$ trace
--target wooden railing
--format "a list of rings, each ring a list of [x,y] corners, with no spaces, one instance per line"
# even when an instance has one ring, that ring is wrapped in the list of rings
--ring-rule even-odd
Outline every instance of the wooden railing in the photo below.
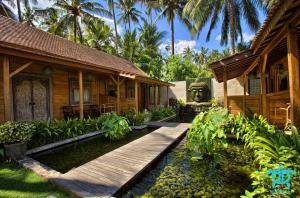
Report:
[[[232,113],[235,115],[240,112],[243,112],[246,114],[247,115],[251,115],[255,113],[258,114],[260,113],[261,101],[260,96],[246,96],[245,101],[245,112],[244,112],[243,107],[243,97],[245,96],[228,96],[228,105],[231,112]]]
[[[273,124],[275,124],[279,126],[284,126],[287,120],[288,118],[289,120],[289,112],[287,108],[288,108],[290,101],[289,91],[284,91],[280,92],[268,94],[267,95],[267,104],[268,120]]]
[[[282,91],[280,92],[267,94],[266,97],[267,113],[267,117],[270,123],[274,124],[280,127],[283,127],[289,119],[290,115],[289,108],[290,99],[289,95],[289,91]],[[253,115],[255,113],[260,115],[262,111],[261,106],[261,96],[259,95],[257,96],[246,96],[245,101],[245,112],[244,112],[243,107],[243,97],[245,96],[228,96],[228,104],[230,112],[234,114],[235,115],[240,112],[243,112],[249,116],[249,115]]]

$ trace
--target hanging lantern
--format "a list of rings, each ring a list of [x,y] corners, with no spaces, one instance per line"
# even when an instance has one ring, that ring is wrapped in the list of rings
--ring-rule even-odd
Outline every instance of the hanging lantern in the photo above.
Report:
[[[49,76],[53,73],[53,70],[51,66],[45,66],[42,70],[43,74]]]
[[[93,75],[91,73],[87,73],[86,76],[86,80],[91,81],[93,80]]]

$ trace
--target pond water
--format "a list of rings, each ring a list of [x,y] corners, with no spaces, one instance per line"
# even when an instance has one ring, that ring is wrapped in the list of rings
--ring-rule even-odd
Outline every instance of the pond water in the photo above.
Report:
[[[177,146],[168,153],[149,171],[138,180],[128,191],[121,193],[120,197],[204,197],[239,197],[244,194],[246,189],[251,190],[251,181],[249,176],[253,168],[252,166],[251,168],[252,160],[245,154],[243,146],[234,141],[229,144],[228,148],[221,151],[222,159],[217,163],[208,162],[207,160],[195,161],[191,161],[191,154],[185,147],[185,139],[183,139]]]
[[[117,148],[122,146],[147,134],[157,129],[158,128],[147,128],[142,130],[134,130],[128,134],[126,138],[118,141],[112,141],[108,139],[101,135],[94,137],[89,138],[78,142],[73,143],[47,151],[31,155],[31,157],[40,162],[62,173],[65,173],[74,168],[84,164]]]

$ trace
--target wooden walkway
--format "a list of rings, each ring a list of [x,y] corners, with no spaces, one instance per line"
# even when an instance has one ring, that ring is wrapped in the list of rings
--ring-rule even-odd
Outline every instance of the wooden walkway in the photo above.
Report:
[[[183,136],[191,124],[179,123],[173,123],[168,125],[168,127],[163,126],[149,134],[102,156],[70,171],[52,180],[57,184],[74,195],[81,197],[107,197],[114,196],[115,194],[141,174],[147,167],[174,143]]]

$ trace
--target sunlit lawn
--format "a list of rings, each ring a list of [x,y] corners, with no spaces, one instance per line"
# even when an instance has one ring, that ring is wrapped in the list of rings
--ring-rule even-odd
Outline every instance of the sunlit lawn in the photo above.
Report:
[[[47,181],[43,178],[28,170],[23,168],[15,163],[0,163],[0,197],[23,198],[45,198],[51,195],[60,198],[69,197],[68,195],[58,190],[54,185]]]

